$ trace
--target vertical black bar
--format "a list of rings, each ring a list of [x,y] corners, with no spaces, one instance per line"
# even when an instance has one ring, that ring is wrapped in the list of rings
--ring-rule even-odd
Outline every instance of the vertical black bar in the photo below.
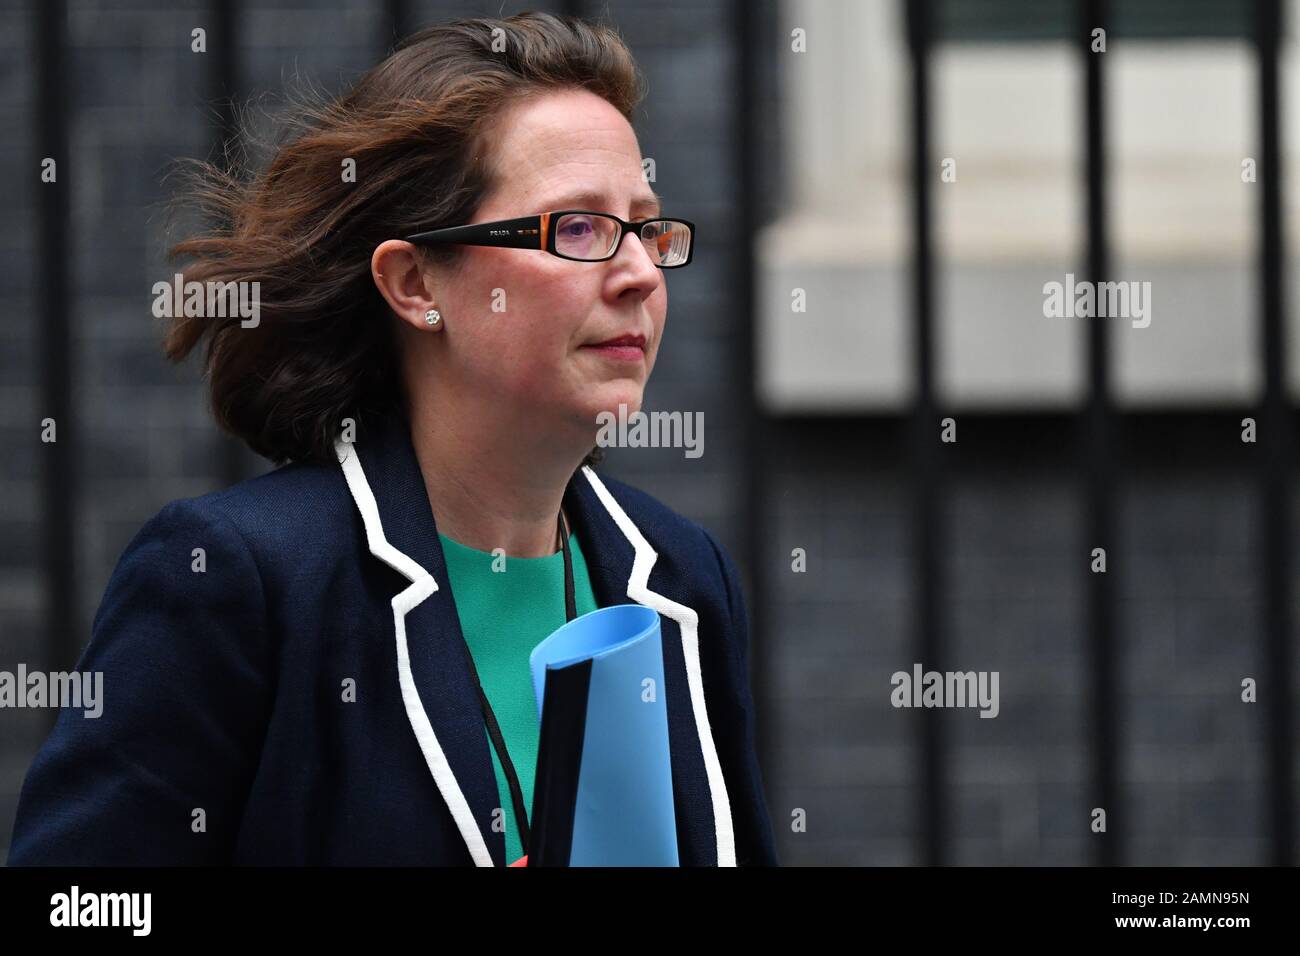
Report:
[[[932,0],[914,0],[906,5],[911,65],[912,94],[913,252],[914,359],[915,395],[910,421],[913,475],[916,635],[919,661],[925,669],[942,669],[944,655],[941,638],[941,600],[943,592],[938,513],[942,493],[938,463],[939,420],[933,380],[933,255],[929,152],[929,56],[931,45]],[[942,709],[923,708],[918,713],[922,767],[922,818],[920,827],[923,862],[927,865],[943,865],[947,848],[946,793]]]
[[[382,22],[381,55],[385,57],[398,43],[413,31],[408,0],[384,0]]]
[[[1124,823],[1118,804],[1116,654],[1113,575],[1117,556],[1116,524],[1113,508],[1115,447],[1109,389],[1109,352],[1106,319],[1096,314],[1087,319],[1086,348],[1088,391],[1084,413],[1082,473],[1086,476],[1085,501],[1086,553],[1080,562],[1086,582],[1090,687],[1088,700],[1091,729],[1092,798],[1087,812],[1098,806],[1105,810],[1106,832],[1090,833],[1095,865],[1112,866],[1120,862]],[[1104,83],[1103,66],[1105,53],[1092,51],[1094,28],[1106,29],[1109,43],[1107,0],[1083,0],[1080,7],[1080,50],[1084,60],[1087,217],[1087,281],[1104,282],[1109,274]],[[1092,572],[1092,548],[1105,548],[1108,569],[1103,573]]]
[[[1280,0],[1255,0],[1255,35],[1258,62],[1260,223],[1261,355],[1264,377],[1258,436],[1258,475],[1261,510],[1265,640],[1264,661],[1258,684],[1269,725],[1267,810],[1272,839],[1270,864],[1283,867],[1294,863],[1293,786],[1293,739],[1291,723],[1294,672],[1288,643],[1291,630],[1289,601],[1291,520],[1290,493],[1293,471],[1293,425],[1286,395],[1283,278],[1284,248],[1282,213],[1284,205],[1279,123],[1280,107],[1278,48],[1280,28]]]
[[[743,411],[740,454],[745,472],[742,478],[740,548],[748,574],[746,593],[750,630],[751,689],[757,713],[766,714],[770,700],[766,651],[771,607],[768,562],[774,557],[764,544],[772,539],[760,529],[769,528],[769,459],[765,452],[771,433],[763,410],[757,400],[756,371],[759,358],[755,322],[755,259],[754,238],[759,227],[758,134],[759,47],[763,34],[759,13],[768,11],[770,4],[733,0],[730,12],[735,38],[732,108],[734,153],[732,182],[737,186],[732,201],[733,229],[747,240],[734,244],[734,328],[738,347],[731,352],[737,359],[730,378],[734,385],[735,407]],[[759,763],[768,770],[764,781],[770,781],[773,762],[772,736],[755,729]],[[784,813],[774,813],[773,823],[779,836],[783,831]]]
[[[239,71],[238,48],[239,40],[237,0],[211,0],[209,11],[212,27],[208,32],[208,54],[211,71],[209,80],[220,118],[214,133],[219,161],[225,167],[227,155],[231,155],[240,136],[233,102],[239,88]],[[247,460],[242,442],[231,436],[218,435],[218,466],[221,484],[229,486],[248,476]]]
[[[55,161],[56,182],[39,182],[38,284],[40,307],[37,312],[41,375],[41,417],[55,421],[55,441],[41,444],[43,575],[48,603],[46,621],[47,663],[52,669],[71,670],[80,656],[81,642],[78,635],[77,546],[78,483],[76,478],[78,430],[73,407],[74,346],[71,331],[69,228],[71,176],[68,129],[69,105],[66,80],[67,10],[65,0],[35,0],[33,20],[38,77],[34,99],[36,160],[30,168],[33,176],[39,176],[46,156]],[[57,708],[46,712],[51,725],[57,715]],[[40,442],[40,430],[32,438]]]

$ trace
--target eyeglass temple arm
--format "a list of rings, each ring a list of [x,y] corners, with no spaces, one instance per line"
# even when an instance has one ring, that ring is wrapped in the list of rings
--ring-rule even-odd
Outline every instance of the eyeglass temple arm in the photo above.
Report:
[[[425,244],[452,243],[511,248],[544,249],[546,236],[546,216],[535,215],[513,219],[443,228],[421,232],[407,236],[406,241]]]

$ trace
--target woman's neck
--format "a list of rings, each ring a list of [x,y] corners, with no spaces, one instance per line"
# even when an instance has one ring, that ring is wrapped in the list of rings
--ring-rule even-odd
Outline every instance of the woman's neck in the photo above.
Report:
[[[468,547],[487,552],[501,548],[508,557],[540,557],[556,552],[558,519],[566,486],[587,450],[556,448],[555,443],[528,441],[524,429],[498,427],[480,416],[434,416],[413,411],[411,418],[412,441],[439,532]],[[460,421],[472,423],[464,429],[457,426]]]

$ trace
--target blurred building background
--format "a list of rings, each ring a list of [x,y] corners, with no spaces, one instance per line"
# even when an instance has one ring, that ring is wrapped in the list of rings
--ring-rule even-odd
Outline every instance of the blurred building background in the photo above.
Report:
[[[117,557],[140,525],[171,499],[202,494],[270,467],[214,430],[195,368],[167,365],[150,312],[152,284],[174,273],[163,257],[167,164],[177,156],[211,156],[235,133],[225,99],[278,94],[297,74],[336,90],[382,57],[394,39],[436,20],[542,9],[605,18],[622,31],[650,84],[636,127],[667,209],[697,222],[702,237],[692,267],[670,277],[670,320],[646,408],[705,412],[705,455],[693,460],[672,448],[612,450],[606,468],[716,531],[746,573],[761,754],[779,850],[785,864],[1250,864],[1295,862],[1296,708],[1295,402],[1300,398],[1300,296],[1289,250],[1300,249],[1300,81],[1294,0],[625,0],[536,3],[333,0],[116,2],[3,0],[0,10],[0,118],[9,140],[1,151],[0,373],[0,670],[72,668]],[[1000,672],[1000,716],[892,708],[890,675],[923,667]],[[1044,285],[1071,275],[1151,283],[1150,323],[1044,317]],[[3,859],[23,775],[54,713],[0,710],[0,855]],[[43,157],[60,157],[58,186],[40,183]],[[194,27],[207,29],[208,54],[189,52]],[[59,442],[41,443],[43,418],[57,419]],[[1241,702],[1244,678],[1259,682],[1259,702]],[[1244,417],[1257,419],[1258,442],[1241,441]],[[1090,572],[1095,547],[1106,548],[1107,573]],[[1092,808],[1107,810],[1107,832],[1092,832]],[[1105,28],[1106,52],[1090,51],[1095,27]],[[952,418],[956,442],[940,441],[942,419]]]

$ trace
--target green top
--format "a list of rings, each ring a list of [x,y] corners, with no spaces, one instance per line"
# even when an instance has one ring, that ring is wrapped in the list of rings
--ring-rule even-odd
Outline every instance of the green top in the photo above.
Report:
[[[463,545],[439,533],[461,629],[518,777],[527,812],[531,814],[540,728],[528,656],[535,646],[566,622],[563,553],[533,558],[498,556]],[[506,825],[506,863],[514,863],[523,853],[508,784],[484,723]],[[576,610],[578,616],[598,608],[577,536],[571,533],[569,540],[573,566]]]

